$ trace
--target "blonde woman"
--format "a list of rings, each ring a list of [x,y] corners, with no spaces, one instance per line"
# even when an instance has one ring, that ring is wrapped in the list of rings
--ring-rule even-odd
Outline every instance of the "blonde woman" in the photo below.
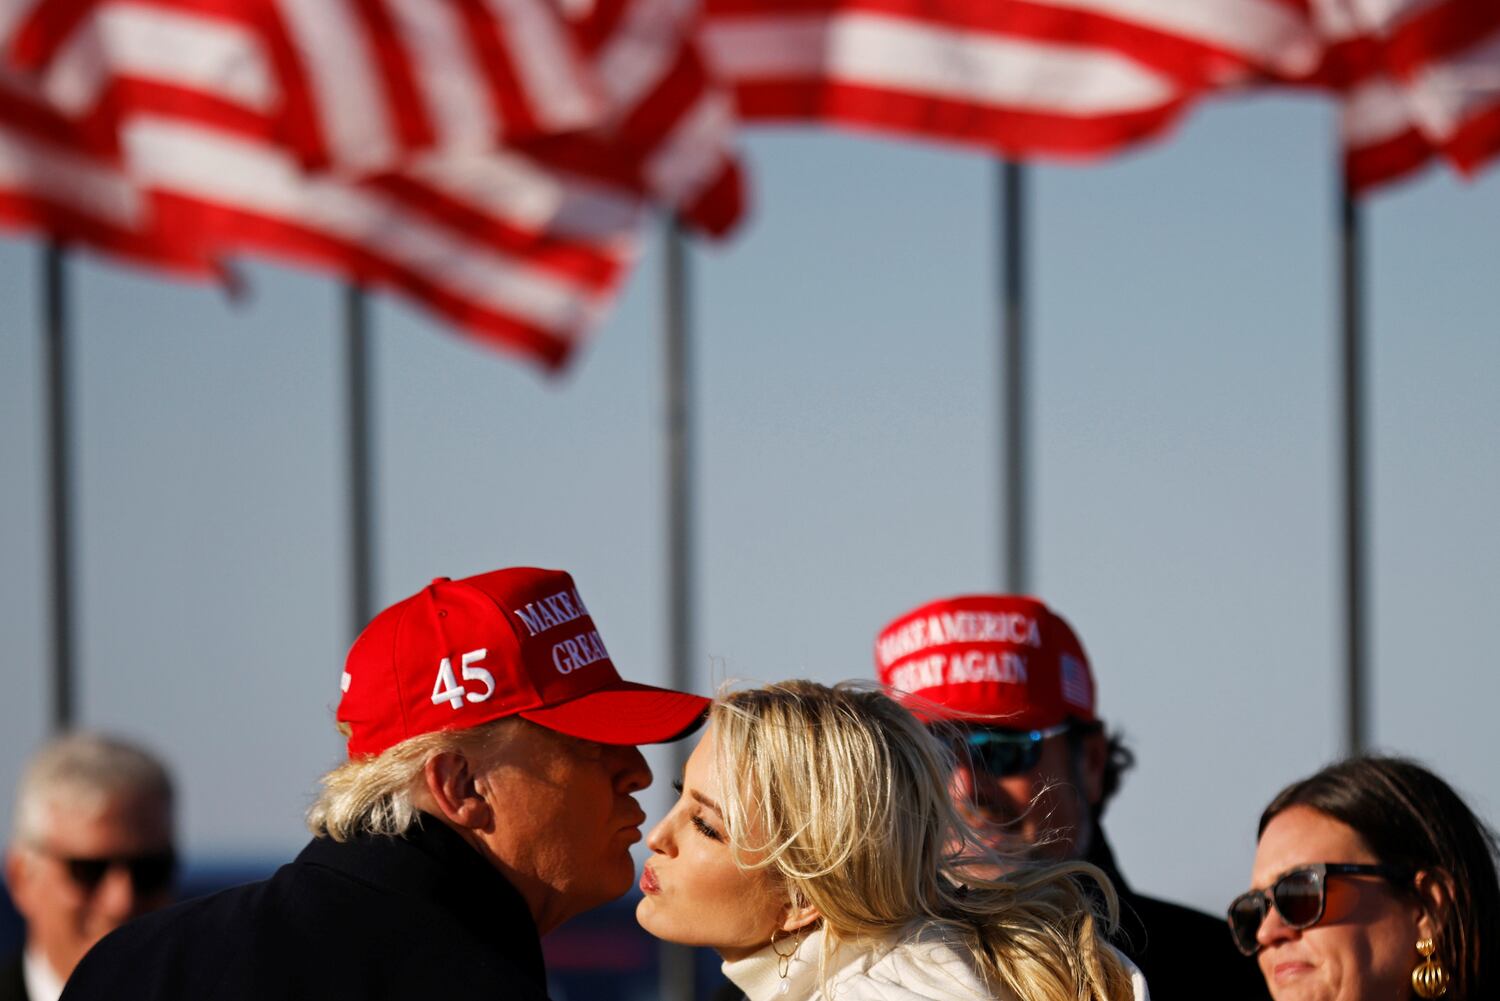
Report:
[[[791,681],[723,696],[712,706],[709,728],[687,762],[678,802],[647,838],[652,854],[643,871],[637,919],[658,938],[718,950],[725,972],[750,1001],[903,1001],[990,998],[1019,1001],[1143,1001],[1147,993],[1137,971],[1104,941],[1100,918],[1079,880],[1099,877],[1082,862],[1022,870],[991,880],[972,875],[991,859],[953,811],[946,789],[951,762],[942,747],[901,705],[869,686]],[[1101,887],[1110,911],[1116,906],[1108,884]]]

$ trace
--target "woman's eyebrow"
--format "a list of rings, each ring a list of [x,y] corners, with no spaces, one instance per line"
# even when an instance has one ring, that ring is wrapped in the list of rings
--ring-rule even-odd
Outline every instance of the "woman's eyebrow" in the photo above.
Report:
[[[690,790],[690,795],[701,804],[722,817],[723,813],[719,806],[711,799],[696,790]]]

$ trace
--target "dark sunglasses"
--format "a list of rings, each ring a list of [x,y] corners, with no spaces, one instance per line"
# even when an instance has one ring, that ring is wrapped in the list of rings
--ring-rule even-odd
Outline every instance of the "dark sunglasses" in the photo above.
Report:
[[[1022,774],[1035,768],[1040,760],[1043,742],[1048,738],[1068,732],[1073,724],[1064,723],[1049,728],[1027,731],[1020,731],[985,728],[969,728],[962,731],[962,745],[972,762],[990,775],[1001,777]]]
[[[54,855],[64,866],[73,882],[86,893],[94,893],[111,869],[117,867],[122,868],[128,873],[135,894],[142,896],[154,895],[168,889],[176,873],[177,861],[174,851],[138,855],[82,858]]]
[[[1247,956],[1259,952],[1258,931],[1272,907],[1287,926],[1300,930],[1314,926],[1322,919],[1326,904],[1326,883],[1329,876],[1360,875],[1376,875],[1395,883],[1402,883],[1411,878],[1411,871],[1398,866],[1371,864],[1318,863],[1295,868],[1283,874],[1267,889],[1248,891],[1235,898],[1228,907],[1228,921],[1236,946]]]

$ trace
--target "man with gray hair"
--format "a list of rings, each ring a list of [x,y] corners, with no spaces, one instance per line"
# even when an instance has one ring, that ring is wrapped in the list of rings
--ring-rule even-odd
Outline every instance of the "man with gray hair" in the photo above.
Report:
[[[356,641],[347,658],[337,719],[347,739],[348,760],[328,774],[308,820],[315,837],[297,858],[264,882],[236,888],[135,921],[103,940],[86,958],[68,985],[63,1001],[208,1001],[372,1001],[435,997],[448,1001],[546,1001],[546,979],[539,937],[575,915],[626,893],[636,878],[630,850],[646,817],[632,795],[652,780],[637,744],[680,739],[701,725],[708,699],[621,680],[569,575],[522,567],[454,581],[443,578],[378,615]]]
[[[52,740],[32,758],[22,776],[15,805],[14,838],[5,855],[5,877],[11,898],[27,925],[22,955],[0,969],[0,1001],[56,1001],[81,958],[97,941],[129,919],[169,903],[175,863],[172,830],[173,787],[164,766],[148,752],[132,744],[98,734],[78,732]]]

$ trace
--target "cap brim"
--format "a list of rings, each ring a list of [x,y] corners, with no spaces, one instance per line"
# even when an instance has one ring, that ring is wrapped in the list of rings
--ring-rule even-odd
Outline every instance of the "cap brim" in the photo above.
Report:
[[[529,721],[560,733],[604,744],[633,745],[670,742],[688,736],[702,725],[711,703],[706,697],[622,680],[615,685],[593,691],[563,703],[538,709],[522,711],[518,715]]]
[[[1071,721],[1086,723],[1093,721],[1084,718],[1067,715],[1059,717],[1054,714],[1041,714],[1026,710],[1000,714],[984,713],[970,713],[948,708],[934,710],[932,706],[922,708],[908,707],[919,721],[930,726],[944,725],[961,727],[974,726],[1014,731],[1020,733],[1036,730],[1042,730]]]
[[[921,722],[930,725],[939,724],[985,726],[1023,731],[1051,726],[1063,720],[1051,719],[1029,707],[1003,712],[983,711],[964,707],[959,700],[938,698],[922,693],[895,692],[895,698]]]

